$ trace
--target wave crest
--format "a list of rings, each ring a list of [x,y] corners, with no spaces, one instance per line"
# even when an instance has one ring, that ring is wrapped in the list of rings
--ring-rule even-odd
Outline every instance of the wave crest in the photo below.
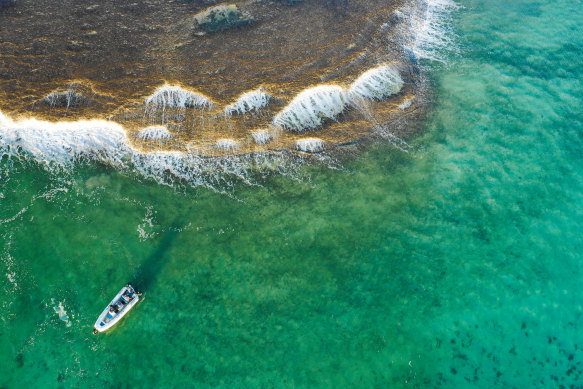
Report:
[[[248,92],[242,94],[234,103],[227,106],[224,110],[225,114],[229,116],[233,114],[244,114],[249,112],[258,110],[267,106],[271,98],[271,97],[268,93],[264,92],[263,88],[258,88],[258,89]]]
[[[264,145],[270,141],[273,137],[273,135],[267,130],[258,130],[251,133],[252,139],[253,137],[254,142],[260,145]]]
[[[214,146],[222,150],[228,151],[229,150],[234,150],[238,148],[238,144],[235,140],[231,139],[227,139],[226,138],[224,139],[218,139]]]
[[[376,68],[370,69],[362,74],[353,82],[348,91],[348,95],[351,100],[356,101],[367,99],[373,99],[380,100],[394,94],[398,93],[401,89],[403,85],[403,81],[398,71],[392,67],[387,65],[383,65]]]
[[[156,89],[154,93],[145,99],[145,104],[147,108],[154,110],[160,107],[163,109],[167,107],[178,108],[208,108],[212,107],[213,103],[209,98],[199,93],[188,90],[176,85],[170,85],[166,84]]]
[[[415,0],[416,9],[421,11],[415,11],[408,15],[409,19],[410,33],[410,43],[408,47],[412,56],[412,60],[423,59],[439,62],[444,62],[444,55],[448,50],[455,47],[454,43],[455,35],[451,21],[451,14],[460,7],[454,0]]]
[[[173,136],[166,127],[162,126],[150,126],[139,131],[137,135],[140,138],[144,140],[167,140],[172,138]]]
[[[125,130],[118,124],[101,120],[52,123],[33,119],[15,122],[0,114],[0,148],[5,154],[19,157],[23,153],[33,157],[38,162],[48,164],[68,165],[79,159],[85,158],[98,160],[118,167],[123,164],[122,160],[131,150]]]
[[[317,152],[322,150],[325,142],[318,138],[305,138],[303,139],[297,140],[295,144],[296,145],[296,149],[305,152]]]
[[[317,128],[327,119],[334,119],[338,115],[343,112],[347,104],[346,93],[342,87],[333,85],[320,85],[303,91],[296,96],[273,120],[274,125],[294,131],[302,131],[309,128]]]

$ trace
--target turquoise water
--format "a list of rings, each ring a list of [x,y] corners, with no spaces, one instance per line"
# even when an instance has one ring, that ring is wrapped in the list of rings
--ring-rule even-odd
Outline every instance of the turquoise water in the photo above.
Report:
[[[465,1],[454,16],[458,50],[443,50],[444,64],[429,64],[435,100],[423,134],[410,142],[412,150],[406,154],[389,145],[376,145],[336,170],[320,165],[302,168],[292,176],[273,174],[259,180],[259,187],[236,182],[227,195],[201,188],[168,187],[102,166],[77,166],[73,171],[51,174],[32,163],[3,158],[0,194],[0,273],[0,387],[363,387],[579,387],[581,382],[583,305],[580,295],[583,210],[583,109],[582,65],[583,38],[579,32],[583,14],[580,1],[559,0],[550,4],[540,1]],[[114,293],[130,279],[143,288],[145,299],[113,331],[97,336],[91,334],[93,322]],[[69,316],[60,318],[53,308],[60,304]]]

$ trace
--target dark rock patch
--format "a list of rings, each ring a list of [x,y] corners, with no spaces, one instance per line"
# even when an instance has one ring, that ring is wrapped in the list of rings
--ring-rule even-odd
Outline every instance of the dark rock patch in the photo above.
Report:
[[[246,13],[244,13],[234,4],[221,4],[207,9],[195,15],[195,20],[199,27],[208,32],[216,32],[240,27],[250,25],[255,21],[251,16]]]

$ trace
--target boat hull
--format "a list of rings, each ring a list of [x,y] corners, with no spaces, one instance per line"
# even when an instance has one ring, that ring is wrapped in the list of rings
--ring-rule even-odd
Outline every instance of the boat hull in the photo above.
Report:
[[[111,328],[116,324],[136,305],[140,298],[137,292],[128,286],[124,286],[111,302],[108,305],[103,311],[97,320],[94,326],[95,331],[99,332],[103,332]],[[125,291],[133,292],[133,298],[126,304],[121,304],[120,300]],[[110,307],[115,305],[116,306],[121,306],[121,309],[116,313],[110,311]]]

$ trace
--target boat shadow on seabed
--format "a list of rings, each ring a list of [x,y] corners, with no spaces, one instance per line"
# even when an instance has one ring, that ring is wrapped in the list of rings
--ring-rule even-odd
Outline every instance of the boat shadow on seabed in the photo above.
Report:
[[[155,250],[138,268],[132,277],[132,280],[119,293],[109,306],[110,310],[116,313],[104,311],[98,320],[94,328],[93,334],[106,330],[114,325],[121,318],[113,319],[116,315],[124,316],[126,312],[122,312],[125,310],[129,311],[141,296],[143,292],[147,291],[153,283],[160,272],[165,261],[164,260],[166,253],[172,246],[174,241],[180,230],[176,223],[174,223],[163,235],[160,243]],[[130,288],[130,292],[136,293],[138,297],[132,302],[131,296],[129,301],[124,300],[125,304],[121,303],[117,307],[118,299],[126,295],[120,295],[126,288]],[[111,316],[107,316],[114,321],[108,326],[107,324],[108,320],[104,317],[108,312]],[[101,326],[99,330],[97,328],[101,320]],[[136,286],[134,292],[132,285]],[[122,309],[119,311],[115,308]]]
[[[161,241],[156,249],[138,268],[132,277],[131,284],[137,286],[141,292],[146,292],[152,285],[162,269],[163,265],[165,264],[164,257],[167,251],[169,251],[172,246],[175,239],[179,233],[180,229],[175,222],[163,235]]]

